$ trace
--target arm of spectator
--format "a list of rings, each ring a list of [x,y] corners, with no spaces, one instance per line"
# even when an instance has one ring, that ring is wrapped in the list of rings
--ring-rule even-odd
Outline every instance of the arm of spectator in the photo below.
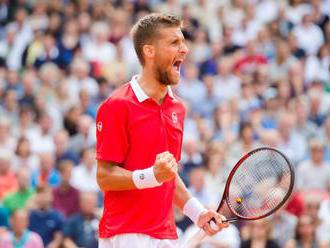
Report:
[[[52,241],[48,244],[47,248],[59,248],[61,245],[63,239],[63,235],[61,231],[58,231],[54,233],[54,237]]]
[[[290,240],[286,243],[285,248],[296,248],[296,241],[292,239]]]
[[[113,162],[109,162],[98,160],[97,165],[97,182],[101,190],[105,192],[105,191],[116,190],[127,190],[136,189],[136,188],[132,179],[132,172],[127,170],[123,168],[118,164]]]
[[[64,248],[78,248],[78,246],[74,243],[72,239],[68,237],[65,237],[64,240],[63,244]]]

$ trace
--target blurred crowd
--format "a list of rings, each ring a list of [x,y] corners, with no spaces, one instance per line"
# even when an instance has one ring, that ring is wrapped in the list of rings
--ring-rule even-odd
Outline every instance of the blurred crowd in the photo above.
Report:
[[[0,0],[0,248],[78,247],[97,248],[97,228],[103,202],[96,181],[95,140],[95,117],[98,105],[119,86],[129,81],[141,68],[136,57],[129,32],[136,20],[150,12],[162,12],[182,16],[184,33],[190,52],[181,70],[181,83],[174,89],[187,108],[180,174],[194,196],[209,208],[215,208],[220,198],[229,171],[243,154],[259,146],[271,146],[285,152],[296,169],[296,185],[293,195],[287,205],[271,217],[260,221],[236,223],[224,231],[203,241],[201,248],[274,247],[299,248],[330,247],[330,0],[94,0]],[[181,239],[189,238],[195,230],[189,220],[176,211],[178,231]]]

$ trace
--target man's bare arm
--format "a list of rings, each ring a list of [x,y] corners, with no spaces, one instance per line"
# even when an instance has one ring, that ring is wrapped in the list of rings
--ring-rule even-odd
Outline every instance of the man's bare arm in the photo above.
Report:
[[[100,159],[97,163],[97,182],[99,186],[102,191],[114,191],[127,190],[136,189],[136,187],[132,179],[132,172],[121,167],[120,164],[112,162],[100,161]]]
[[[135,172],[141,172],[141,170],[133,172],[122,168],[120,164],[112,162],[108,162],[99,160],[97,163],[97,180],[98,184],[102,191],[114,191],[127,190],[138,189],[138,187],[143,188],[144,185],[139,184],[139,173]],[[147,182],[151,177],[153,178],[151,182],[156,182],[149,185],[148,184],[144,187],[151,187],[158,186],[162,183],[171,180],[176,176],[177,170],[177,165],[173,156],[173,155],[168,152],[164,152],[157,155],[155,162],[153,166],[148,168],[148,172],[144,172],[147,170],[143,170],[143,174],[140,176],[145,176],[142,181]]]
[[[183,210],[183,208],[186,202],[192,197],[190,193],[187,189],[179,175],[176,178],[176,188],[174,196],[174,203],[179,209]]]

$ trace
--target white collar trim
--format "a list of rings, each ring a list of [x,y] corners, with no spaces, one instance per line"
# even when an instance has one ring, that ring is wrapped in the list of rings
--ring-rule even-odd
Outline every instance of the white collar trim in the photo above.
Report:
[[[145,93],[141,87],[138,82],[140,75],[134,75],[131,80],[130,83],[131,86],[133,91],[137,98],[139,102],[142,102],[149,98],[149,96]],[[172,90],[170,86],[167,86],[168,90],[167,92],[170,97],[173,98],[174,98],[174,95]]]

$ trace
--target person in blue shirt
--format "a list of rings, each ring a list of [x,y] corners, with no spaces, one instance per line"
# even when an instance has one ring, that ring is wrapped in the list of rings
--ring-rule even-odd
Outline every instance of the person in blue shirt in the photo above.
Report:
[[[41,237],[46,247],[59,247],[62,241],[63,236],[62,232],[64,220],[64,216],[58,211],[51,208],[52,204],[52,190],[48,187],[39,187],[35,196],[31,212],[29,218],[29,229],[39,234]]]
[[[63,229],[64,235],[64,243],[65,247],[75,247],[74,245],[79,247],[92,248],[98,248],[97,236],[97,232],[98,226],[99,221],[95,213],[97,206],[97,193],[82,193],[80,199],[80,212],[70,217],[66,222]]]

